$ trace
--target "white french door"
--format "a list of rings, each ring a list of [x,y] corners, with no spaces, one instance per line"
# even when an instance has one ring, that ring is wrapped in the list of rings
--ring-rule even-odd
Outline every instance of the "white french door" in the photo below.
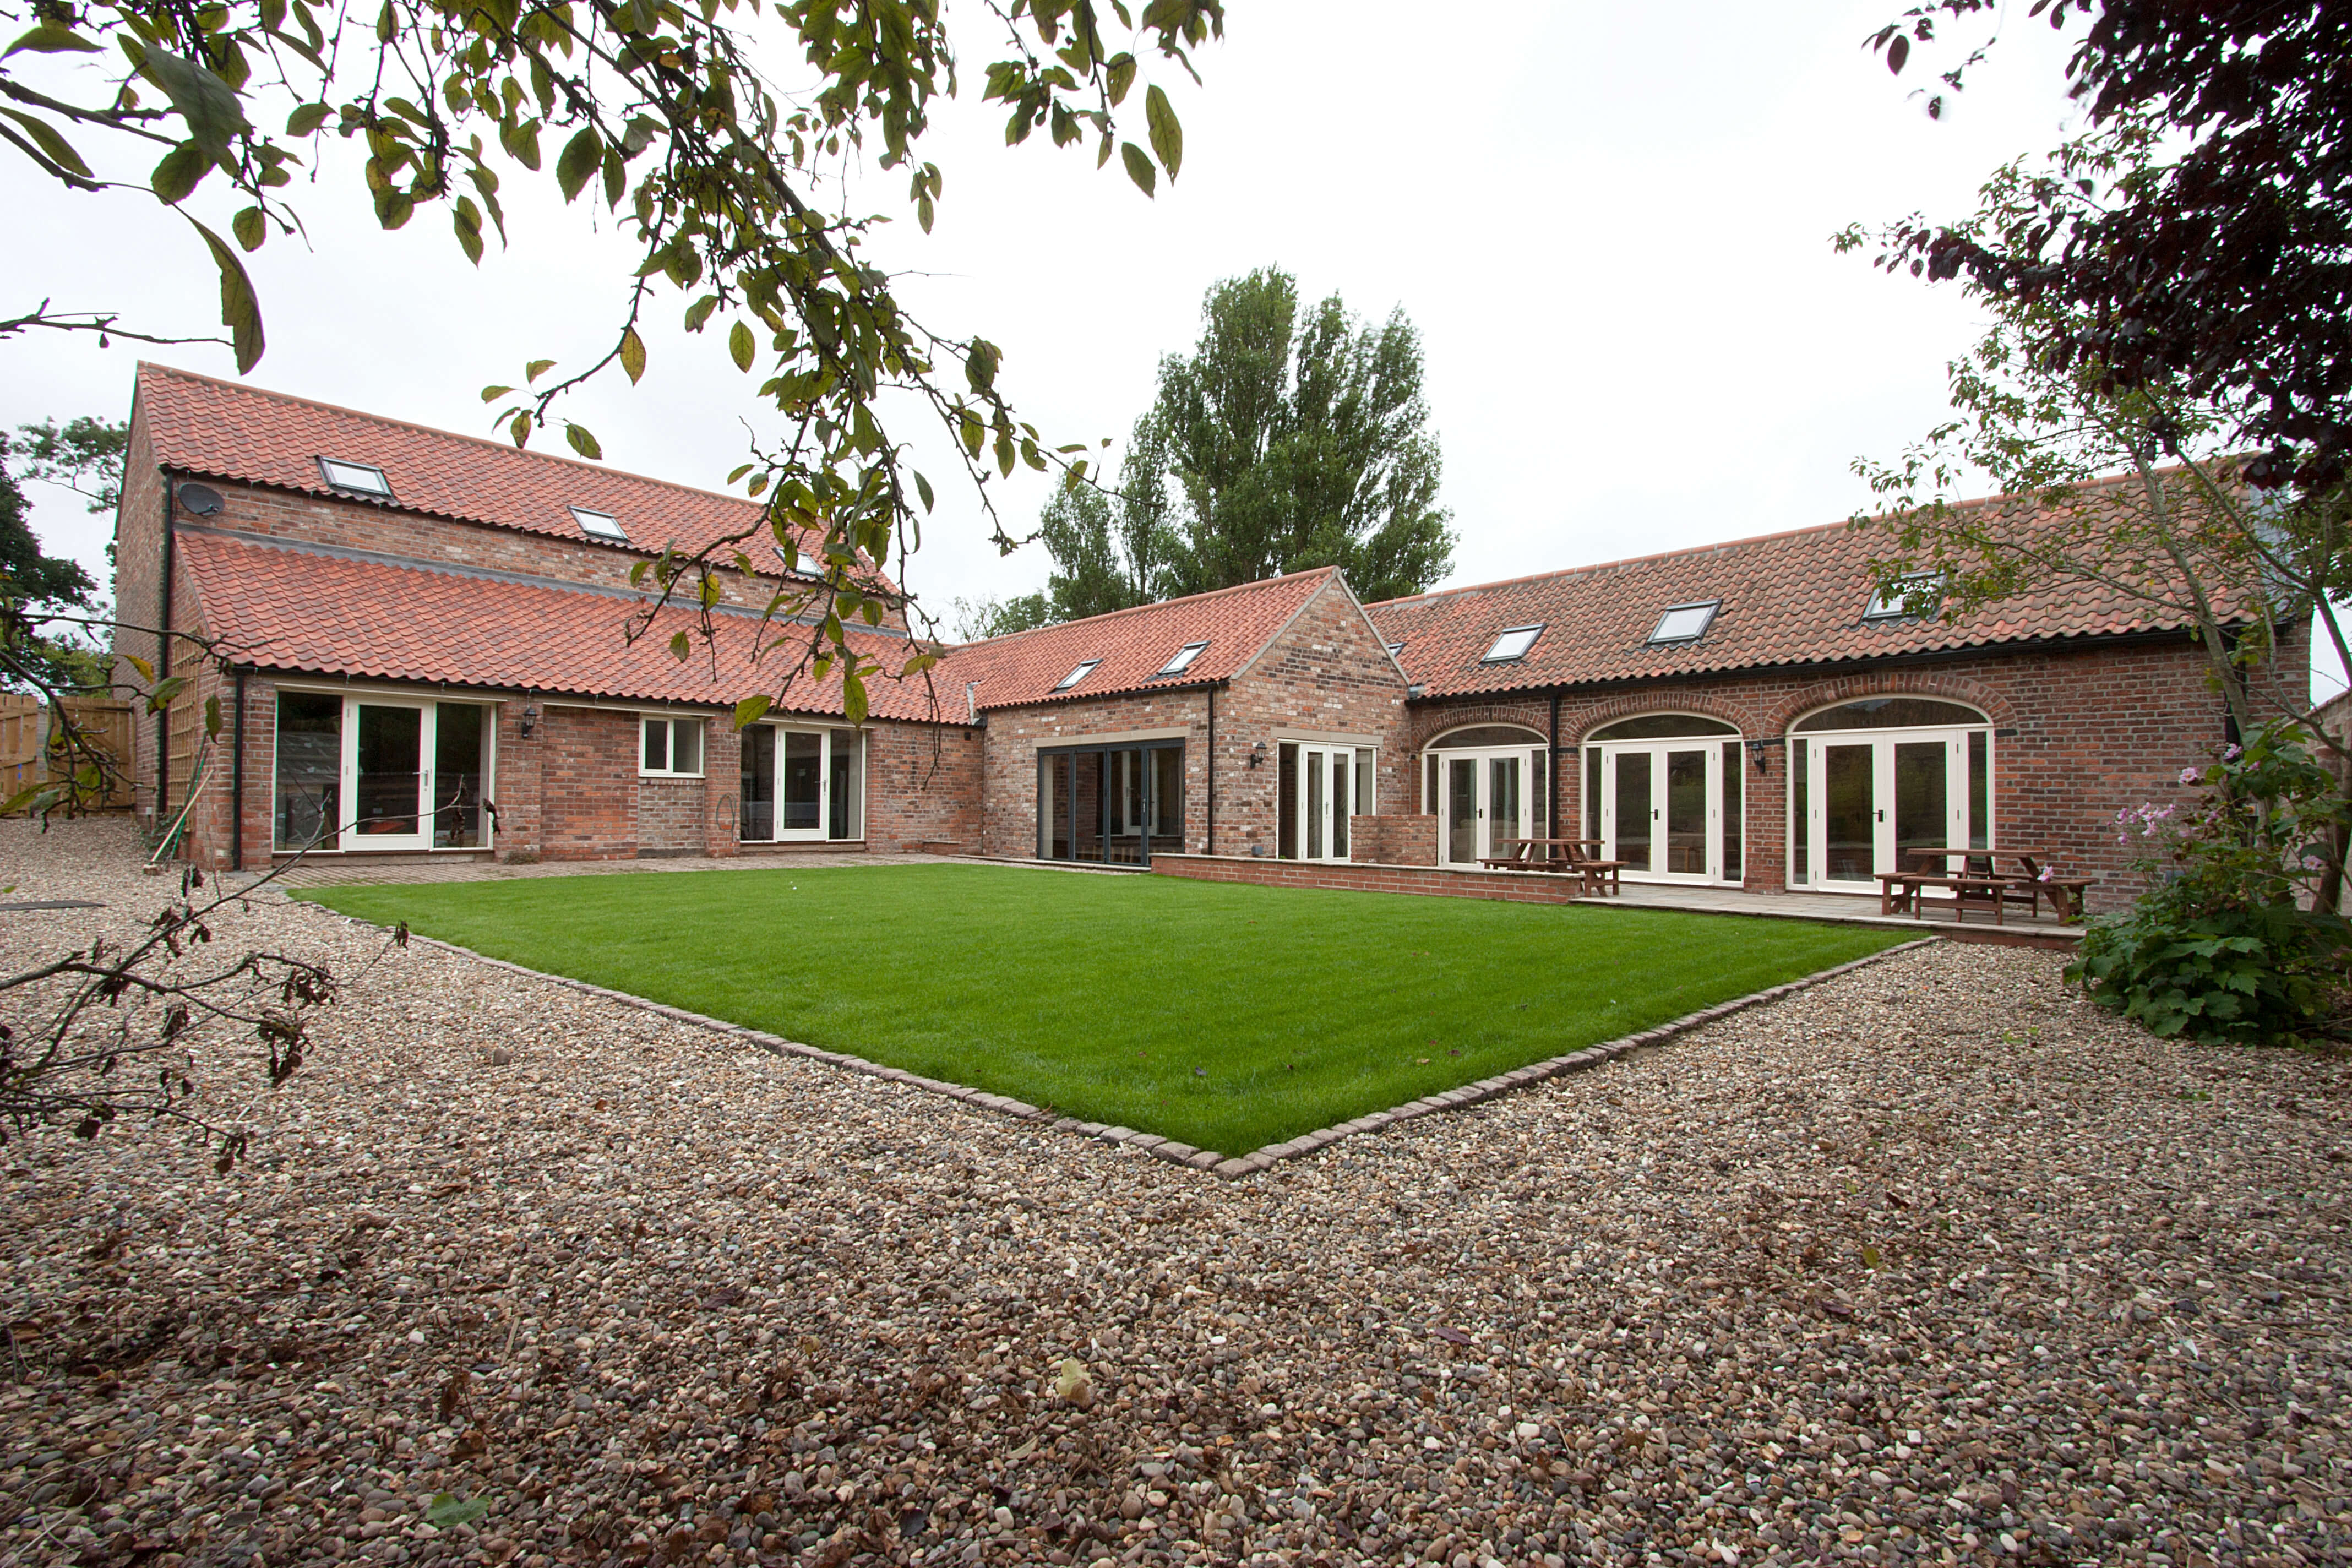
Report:
[[[1281,858],[1341,863],[1350,859],[1350,816],[1372,811],[1374,752],[1370,749],[1334,742],[1283,742],[1278,763],[1278,852]]]
[[[842,729],[803,730],[769,724],[747,727],[741,738],[739,837],[748,843],[862,837],[863,738],[860,731]]]
[[[1991,844],[1989,800],[1980,781],[1989,774],[1990,735],[1983,730],[1900,730],[1873,733],[1841,732],[1801,739],[1797,859],[1793,881],[1837,891],[1877,890],[1877,875],[1902,869],[1906,852],[1916,849],[1981,847]]]
[[[1603,858],[1622,861],[1626,879],[1705,884],[1725,879],[1725,745],[1713,741],[1606,743],[1601,747],[1601,832]]]
[[[1530,837],[1534,804],[1530,785],[1533,770],[1529,751],[1438,752],[1440,850],[1444,863],[1476,868],[1482,859],[1499,857],[1501,841]]]
[[[341,834],[341,848],[379,850],[426,848],[430,837],[434,741],[434,705],[428,702],[348,699],[342,737],[343,799],[352,804]]]

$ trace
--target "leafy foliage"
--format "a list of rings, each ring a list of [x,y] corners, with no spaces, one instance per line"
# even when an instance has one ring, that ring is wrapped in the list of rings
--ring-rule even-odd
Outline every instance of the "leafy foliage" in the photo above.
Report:
[[[1000,637],[1052,624],[1055,620],[1046,594],[1039,592],[1002,600],[986,596],[976,599],[955,598],[951,603],[954,638],[961,643]]]
[[[2116,814],[2119,840],[2139,838],[2146,851],[2136,863],[2149,885],[2127,914],[2092,924],[2068,975],[2095,999],[2161,1035],[2252,1044],[2288,1041],[2337,1029],[2344,1017],[2352,929],[2326,891],[2330,864],[2352,816],[2334,772],[2314,760],[2291,726],[2266,726],[2205,770],[2187,769],[2182,781],[2204,786],[2187,809],[2147,805]]]
[[[2095,138],[2137,121],[2160,137],[2163,151],[2137,179],[2111,188],[2060,170],[2032,186],[2032,220],[1994,235],[1914,219],[1893,235],[1880,263],[1938,279],[1965,275],[1991,294],[2042,306],[2032,349],[2057,367],[2089,365],[2119,388],[2160,389],[2242,407],[2244,440],[2265,450],[2245,470],[2250,482],[2323,491],[2341,484],[2352,461],[2352,358],[2345,355],[2341,326],[2352,306],[2352,205],[2345,201],[2344,173],[2352,153],[2352,13],[2340,5],[2235,0],[2190,6],[2155,0],[2035,0],[2031,13],[2058,28],[2089,19],[2067,69],[2073,95],[2086,103]],[[1997,0],[1923,0],[1872,38],[1898,73],[1919,44],[1935,40],[1937,22],[2000,12]],[[1958,90],[1981,47],[1942,74],[1946,89]]]
[[[945,339],[915,322],[863,247],[875,223],[825,192],[853,160],[903,174],[918,223],[929,228],[944,175],[919,154],[934,98],[956,90],[958,57],[939,0],[777,0],[763,15],[799,61],[800,79],[773,87],[761,68],[760,0],[390,0],[366,16],[305,0],[110,0],[80,5],[0,4],[0,14],[30,23],[0,57],[0,135],[43,175],[78,192],[117,189],[72,142],[94,134],[156,159],[145,189],[185,219],[220,279],[222,323],[245,371],[266,347],[260,303],[240,257],[301,226],[289,200],[304,144],[331,134],[365,150],[366,196],[385,230],[437,209],[472,260],[508,228],[505,180],[551,180],[565,202],[601,205],[639,250],[603,356],[564,376],[534,357],[513,383],[483,389],[497,426],[520,445],[554,421],[575,454],[600,457],[594,434],[555,412],[562,395],[613,368],[635,382],[647,366],[639,322],[661,289],[675,293],[688,331],[717,332],[772,415],[769,436],[730,479],[766,503],[764,528],[806,575],[776,594],[769,629],[781,686],[801,670],[841,678],[851,720],[863,719],[868,677],[919,675],[935,656],[921,650],[887,671],[848,642],[844,627],[888,614],[871,571],[917,542],[932,485],[911,468],[885,413],[917,406],[941,421],[992,517],[988,481],[1022,467],[1086,468],[1016,417],[998,387],[1003,351],[983,338]],[[1191,51],[1223,32],[1223,0],[986,0],[977,14],[999,30],[1003,56],[985,68],[983,96],[1007,108],[1009,143],[1044,130],[1056,147],[1092,140],[1098,167],[1113,156],[1147,195],[1181,167],[1181,131],[1164,89],[1140,79],[1147,58],[1192,71]],[[748,533],[688,556],[663,554],[654,576],[665,593],[709,605],[700,584],[713,569],[751,570]],[[208,181],[242,204],[222,234],[187,211]],[[0,329],[118,330],[112,319],[51,317],[45,303]],[[1144,86],[1142,142],[1122,139],[1121,109]]]
[[[83,496],[92,514],[114,511],[118,504],[129,436],[128,423],[81,416],[59,425],[53,419],[22,426],[15,446],[26,479],[65,488]]]

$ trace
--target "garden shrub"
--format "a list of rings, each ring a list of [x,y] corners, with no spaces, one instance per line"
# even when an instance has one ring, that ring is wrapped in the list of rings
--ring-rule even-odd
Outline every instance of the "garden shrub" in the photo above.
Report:
[[[2290,724],[2259,731],[2205,769],[2184,769],[2180,782],[2201,787],[2188,802],[2121,809],[2116,818],[2120,843],[2139,837],[2145,851],[2134,863],[2148,884],[2128,912],[2094,922],[2084,933],[2078,959],[2065,973],[2092,997],[2161,1036],[2239,1043],[2291,1043],[2338,1031],[2346,1015],[2347,960],[2352,953],[2352,921],[2314,905],[2351,818],[2336,775],[2311,757]]]

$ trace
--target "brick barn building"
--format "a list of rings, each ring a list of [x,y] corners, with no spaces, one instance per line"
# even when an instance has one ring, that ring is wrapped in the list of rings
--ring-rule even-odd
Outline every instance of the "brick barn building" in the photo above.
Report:
[[[1252,862],[1475,866],[1505,837],[1589,836],[1635,879],[1769,890],[1870,891],[1904,845],[2035,845],[2110,905],[2124,893],[2115,810],[2174,795],[2179,771],[2227,740],[2225,710],[2187,626],[2088,584],[2029,595],[1953,621],[1910,618],[1874,594],[1871,537],[1837,524],[1369,605],[1327,568],[945,650],[928,679],[876,680],[868,721],[848,724],[837,680],[782,679],[791,649],[754,650],[813,628],[761,623],[761,607],[792,581],[782,558],[720,574],[719,636],[680,662],[667,646],[695,616],[647,605],[629,573],[669,546],[688,551],[757,524],[755,502],[146,364],[140,367],[116,539],[119,649],[190,678],[168,712],[138,731],[138,808],[161,824],[186,818],[185,853],[204,865],[258,867],[285,855],[586,858],[957,847],[968,853],[1138,867],[1166,856],[1209,857],[1237,876]],[[920,647],[897,610],[856,642],[891,669]],[[2293,635],[2267,678],[2301,690],[2306,647]],[[733,704],[764,692],[775,706],[739,734]],[[205,741],[206,701],[218,700],[223,735]],[[209,638],[230,668],[200,656],[189,637]]]

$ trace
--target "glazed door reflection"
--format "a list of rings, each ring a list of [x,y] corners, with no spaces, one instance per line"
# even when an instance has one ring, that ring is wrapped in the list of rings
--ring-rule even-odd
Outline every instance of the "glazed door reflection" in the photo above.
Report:
[[[425,745],[426,710],[423,706],[354,702],[352,722],[346,726],[346,773],[351,782],[352,818],[343,827],[342,847],[347,849],[398,849],[425,847],[426,837],[425,803],[429,787]]]

